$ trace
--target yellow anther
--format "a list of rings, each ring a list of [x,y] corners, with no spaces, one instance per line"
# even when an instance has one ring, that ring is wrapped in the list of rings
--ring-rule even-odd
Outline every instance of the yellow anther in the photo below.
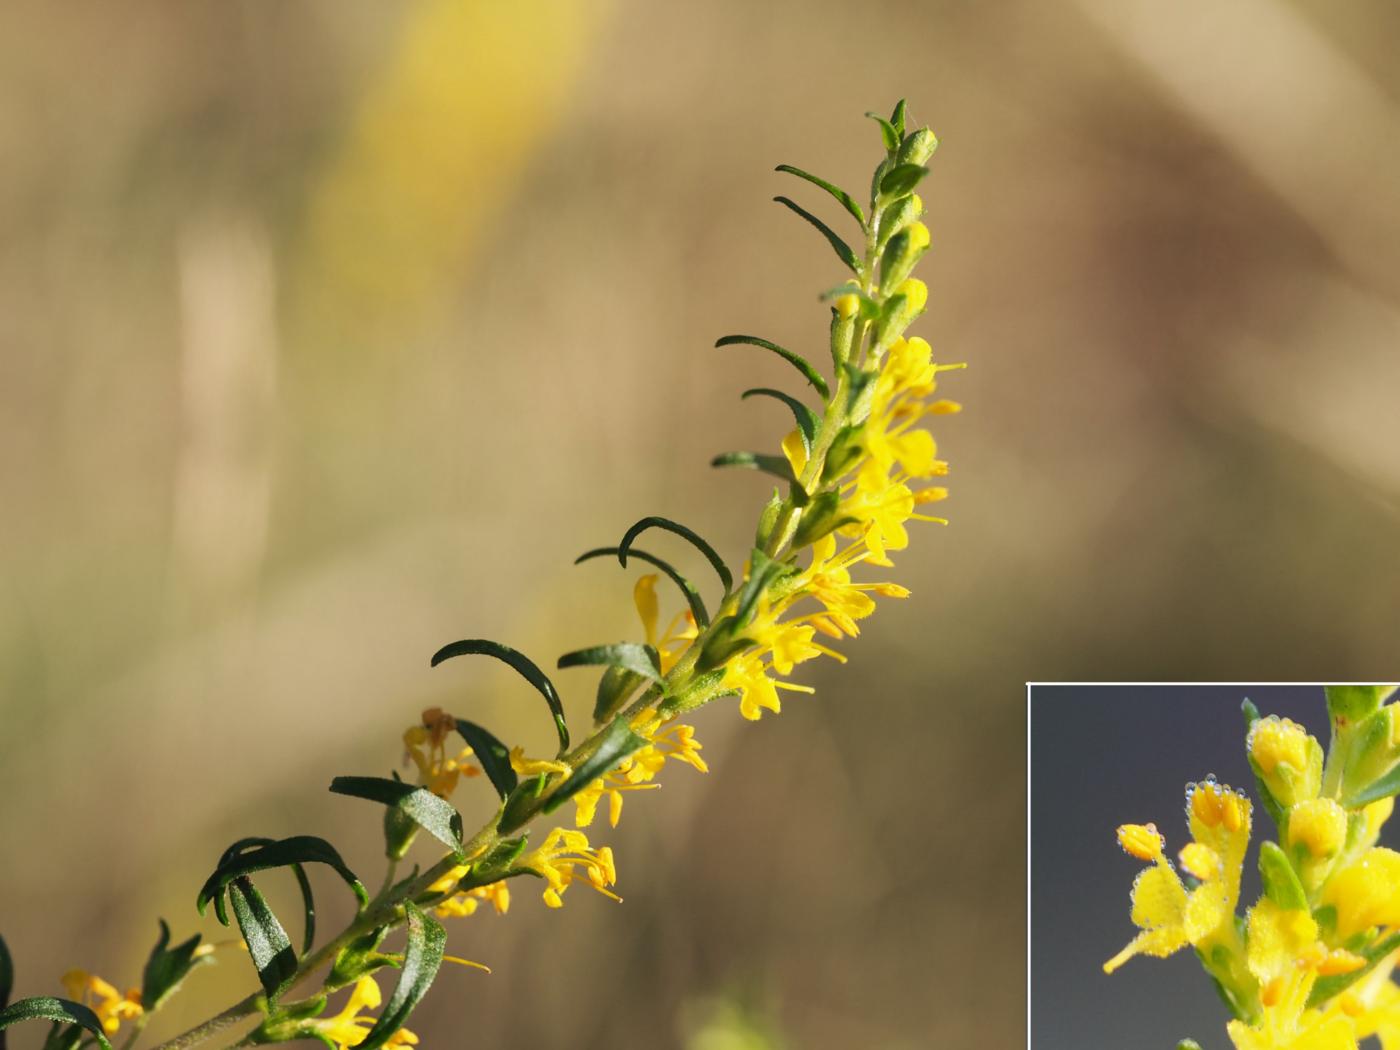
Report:
[[[1325,956],[1315,967],[1317,973],[1321,976],[1330,976],[1351,973],[1363,968],[1367,965],[1367,961],[1364,957],[1342,949],[1334,949]]]
[[[1263,1006],[1270,1007],[1277,1005],[1282,996],[1285,984],[1285,978],[1281,975],[1273,978],[1266,983],[1260,993],[1260,1001]]]
[[[1145,825],[1131,824],[1120,826],[1117,830],[1118,841],[1122,849],[1130,855],[1142,861],[1154,861],[1162,855],[1163,839],[1154,824],[1149,823]]]

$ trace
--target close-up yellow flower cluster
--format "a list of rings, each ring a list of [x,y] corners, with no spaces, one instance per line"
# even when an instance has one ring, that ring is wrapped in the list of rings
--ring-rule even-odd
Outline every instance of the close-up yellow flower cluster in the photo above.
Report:
[[[1400,787],[1400,738],[1392,687],[1329,687],[1332,740],[1328,750],[1302,726],[1286,718],[1262,717],[1246,700],[1246,751],[1261,806],[1277,824],[1278,840],[1261,842],[1257,858],[1264,891],[1242,918],[1236,914],[1242,875],[1254,821],[1254,806],[1245,793],[1216,782],[1213,777],[1186,787],[1189,840],[1172,864],[1161,835],[1153,824],[1128,824],[1118,828],[1118,844],[1132,857],[1152,864],[1133,881],[1131,919],[1142,931],[1103,967],[1110,974],[1135,954],[1163,957],[1191,945],[1233,1014],[1226,1027],[1236,1050],[1355,1050],[1363,1038],[1377,1036],[1384,1050],[1400,1048],[1400,987],[1392,977],[1400,955],[1400,853],[1377,844]]]

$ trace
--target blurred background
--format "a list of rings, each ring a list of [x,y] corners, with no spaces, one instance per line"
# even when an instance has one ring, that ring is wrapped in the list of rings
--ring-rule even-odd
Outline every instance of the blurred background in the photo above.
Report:
[[[953,470],[949,529],[923,528],[898,567],[915,598],[885,604],[848,655],[805,676],[819,691],[752,726],[720,704],[695,719],[712,775],[677,769],[658,794],[632,797],[615,845],[625,905],[577,890],[555,914],[522,888],[509,916],[461,919],[453,947],[496,972],[447,971],[412,1022],[426,1046],[905,1047],[1018,1044],[1025,1030],[1024,681],[1028,679],[1358,679],[1388,674],[1400,618],[1400,455],[1392,408],[1400,370],[1400,74],[1392,58],[1400,7],[1251,0],[1211,8],[1102,0],[1060,4],[536,2],[61,4],[14,0],[0,7],[0,740],[0,926],[17,956],[19,994],[50,993],[70,965],[134,984],[161,914],[179,935],[219,929],[193,912],[194,893],[224,845],[242,835],[326,834],[369,879],[378,873],[378,813],[323,790],[335,773],[385,774],[400,757],[399,733],[425,705],[447,705],[539,753],[552,733],[527,686],[487,660],[428,669],[435,648],[458,637],[497,637],[538,658],[633,633],[629,571],[570,562],[649,512],[686,520],[738,561],[767,490],[760,478],[708,472],[714,451],[773,447],[785,425],[774,407],[737,400],[747,386],[792,384],[790,370],[755,349],[712,350],[717,335],[752,331],[823,359],[827,313],[815,296],[843,277],[826,244],[767,198],[789,192],[838,224],[839,208],[772,168],[790,162],[862,192],[881,147],[863,112],[905,98],[943,140],[927,185],[930,309],[918,327],[940,358],[972,364],[943,384],[968,410],[936,428]],[[197,976],[151,1032],[170,1034],[244,994],[252,973],[231,957]],[[570,711],[587,716],[593,677],[559,673]],[[457,796],[470,821],[490,810],[479,781]],[[346,903],[322,881],[329,925]]]
[[[1145,866],[1119,849],[1114,832],[1123,823],[1156,823],[1172,859],[1190,839],[1184,803],[1184,786],[1214,773],[1220,782],[1242,789],[1254,803],[1253,834],[1244,866],[1238,913],[1242,915],[1262,893],[1257,865],[1259,841],[1278,838],[1275,826],[1262,807],[1246,757],[1242,700],[1251,699],[1262,713],[1290,718],[1307,728],[1326,748],[1329,723],[1321,686],[1036,686],[1030,697],[1031,779],[1031,989],[1032,1045],[1038,1050],[1079,1050],[1084,1047],[1173,1047],[1181,1038],[1194,1037],[1205,1050],[1227,1050],[1232,1045],[1224,1029],[1230,1016],[1190,947],[1167,958],[1135,957],[1109,976],[1101,967],[1139,932],[1130,919],[1132,881]],[[1382,845],[1400,846],[1400,829],[1392,823],[1382,832]],[[1369,1049],[1381,1045],[1373,1038],[1362,1044]]]

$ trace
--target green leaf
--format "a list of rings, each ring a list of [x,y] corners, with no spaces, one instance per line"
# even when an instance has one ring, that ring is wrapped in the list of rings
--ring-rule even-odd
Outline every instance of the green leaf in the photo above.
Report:
[[[1343,724],[1357,721],[1379,708],[1389,687],[1376,685],[1334,685],[1325,687],[1326,702],[1332,719]]]
[[[500,740],[481,726],[463,719],[455,719],[457,731],[472,749],[474,755],[502,799],[506,798],[515,788],[518,782],[517,776],[510,763],[509,750]]]
[[[628,551],[628,556],[644,561],[658,568],[670,578],[683,593],[699,627],[703,629],[709,625],[710,621],[708,612],[698,591],[691,582],[665,561],[645,551],[633,548]],[[620,548],[614,547],[605,547],[589,550],[575,559],[575,564],[605,556],[615,556]]]
[[[627,556],[636,537],[649,528],[659,528],[670,532],[688,541],[707,559],[718,575],[726,593],[732,588],[732,574],[727,565],[714,548],[694,531],[677,522],[657,516],[649,516],[633,524],[624,535],[618,547],[618,560],[625,569]]]
[[[864,115],[874,120],[880,125],[882,137],[887,152],[893,153],[899,148],[902,136],[897,133],[895,128],[891,122],[878,114],[873,112],[868,112]]]
[[[734,345],[752,345],[774,352],[798,369],[810,385],[816,389],[824,399],[830,398],[830,390],[826,380],[806,359],[796,353],[760,337],[740,334],[722,336],[715,344],[716,348]]]
[[[393,1034],[399,1030],[432,984],[442,962],[446,943],[446,932],[440,923],[409,901],[404,906],[407,922],[407,943],[399,979],[378,1019],[359,1046],[360,1050],[375,1050],[385,1044]]]
[[[880,195],[887,198],[897,198],[905,196],[912,192],[923,178],[929,173],[929,169],[919,164],[903,163],[896,165],[881,178],[879,189]]]
[[[518,829],[532,817],[536,809],[535,804],[542,794],[550,776],[548,773],[540,773],[521,782],[504,805],[497,829],[504,836]]]
[[[238,876],[229,883],[227,890],[239,927],[268,999],[275,1000],[291,983],[296,974],[297,959],[286,933],[261,894],[247,876]]]
[[[734,466],[757,470],[774,476],[795,485],[797,481],[790,464],[785,457],[767,454],[744,451],[735,451],[721,454],[712,459],[711,466],[716,467]]]
[[[627,718],[620,716],[611,723],[605,731],[597,749],[576,768],[571,775],[553,791],[543,808],[543,812],[550,813],[574,795],[617,766],[630,755],[648,744],[647,740],[633,731]]]
[[[715,623],[714,627],[703,643],[701,652],[696,664],[696,670],[702,674],[721,667],[735,654],[752,646],[754,641],[742,632],[742,626],[736,616],[731,615],[723,617]]]
[[[859,277],[864,269],[855,253],[845,241],[820,219],[785,196],[777,196],[772,200],[783,205],[811,224],[826,238],[841,261]]]
[[[303,898],[304,914],[304,925],[303,952],[309,951],[314,941],[315,929],[315,908],[313,891],[303,866],[299,863],[290,864]],[[235,842],[225,851],[219,863],[221,867],[251,847],[271,845],[277,840],[263,837],[246,837]],[[221,921],[227,924],[226,916],[222,910],[222,899],[216,901],[216,911],[221,917]]]
[[[430,664],[434,667],[448,659],[464,655],[487,655],[507,663],[539,691],[546,701],[554,718],[560,742],[559,754],[569,749],[569,735],[560,698],[553,684],[533,662],[514,649],[493,641],[482,639],[467,639],[444,646],[432,657]]]
[[[73,1024],[87,1030],[104,1050],[113,1050],[97,1017],[88,1007],[70,1000],[52,997],[32,997],[20,1000],[0,1011],[0,1032],[14,1024],[31,1020],[45,1020],[61,1024]]]
[[[1202,1050],[1200,1044],[1192,1038],[1184,1038],[1178,1042],[1176,1050]]]
[[[1348,795],[1344,803],[1350,808],[1360,807],[1371,803],[1400,793],[1400,765],[1398,765],[1354,795]]]
[[[1252,728],[1255,722],[1259,720],[1261,716],[1257,707],[1249,698],[1245,698],[1242,703],[1241,710],[1245,720],[1246,731]]]
[[[42,1050],[78,1050],[79,1045],[85,1038],[84,1029],[77,1025],[65,1025],[55,1021],[51,1026],[42,1045]]]
[[[742,394],[740,399],[747,399],[752,396],[767,396],[780,401],[788,407],[793,415],[806,452],[810,455],[818,423],[816,415],[802,402],[783,392],[772,388],[751,388]]]
[[[599,681],[593,714],[594,723],[600,723],[612,717],[633,692],[648,678],[617,666],[609,666],[604,671]]]
[[[151,1013],[158,1009],[165,1000],[176,991],[189,973],[199,965],[212,962],[212,955],[196,955],[202,935],[196,934],[172,948],[168,948],[170,940],[170,928],[162,918],[159,922],[159,937],[148,958],[143,971],[141,1002],[145,1011]]]
[[[661,681],[660,662],[658,652],[649,645],[623,642],[586,648],[565,654],[559,658],[557,666],[561,669],[580,666],[599,666],[618,667],[657,681]]]
[[[525,850],[528,840],[528,834],[500,841],[488,851],[486,855],[472,865],[471,869],[458,883],[453,892],[464,892],[508,878],[526,874],[539,876],[533,869],[510,870],[511,866]]]
[[[462,818],[451,804],[424,788],[386,778],[355,776],[335,777],[330,786],[331,792],[377,802],[400,810],[418,825],[451,849],[460,851],[462,844]]]
[[[260,871],[307,863],[321,863],[333,868],[350,887],[362,906],[368,903],[368,895],[360,881],[345,864],[336,850],[326,840],[312,836],[295,836],[281,840],[259,839],[243,839],[225,852],[218,865],[200,891],[196,902],[199,913],[203,914],[211,899],[215,904],[216,913],[222,925],[229,925],[223,902],[224,891],[233,879]],[[303,894],[309,894],[309,887],[303,882]]]
[[[859,205],[849,193],[823,179],[790,165],[780,164],[774,169],[777,171],[792,174],[808,181],[826,191],[832,196],[864,227],[866,222],[864,214]]]
[[[738,624],[746,626],[756,611],[759,600],[771,584],[788,571],[788,567],[782,562],[774,560],[759,548],[754,548],[751,553],[749,574],[740,592],[738,602],[734,616]]]
[[[900,99],[895,106],[890,121],[891,125],[897,136],[902,140],[905,132],[906,110],[906,100]]]
[[[1259,869],[1265,894],[1279,907],[1288,910],[1308,910],[1307,898],[1300,881],[1284,851],[1275,842],[1265,841],[1261,844],[1259,856]]]

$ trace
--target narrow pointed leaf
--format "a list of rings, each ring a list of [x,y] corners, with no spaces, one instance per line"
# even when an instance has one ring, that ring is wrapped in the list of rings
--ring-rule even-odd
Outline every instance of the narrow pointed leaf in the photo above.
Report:
[[[864,214],[859,205],[850,194],[831,183],[794,166],[780,163],[774,170],[795,175],[816,185],[830,194],[864,227],[866,222]]]
[[[866,116],[876,121],[880,126],[883,142],[887,151],[892,153],[899,148],[901,141],[901,136],[897,134],[895,129],[891,122],[878,114],[873,112],[866,112]]]
[[[717,348],[734,345],[753,345],[776,353],[799,370],[807,381],[819,392],[824,399],[829,398],[830,390],[826,379],[802,356],[768,340],[749,335],[736,334],[723,336],[714,343]]]
[[[502,835],[509,835],[527,823],[536,810],[536,805],[550,777],[549,773],[541,773],[523,780],[504,805],[497,829]]]
[[[844,240],[820,219],[785,196],[777,196],[772,200],[785,206],[816,228],[828,241],[837,255],[846,266],[859,276],[862,272],[862,266],[856,254]]]
[[[902,140],[904,135],[906,119],[906,100],[900,99],[896,104],[890,119],[890,123],[897,137]]]
[[[260,981],[269,1000],[275,1000],[289,985],[296,973],[297,959],[284,929],[250,879],[240,875],[229,883],[228,892],[239,928],[258,973]]]
[[[1308,911],[1308,901],[1298,876],[1282,848],[1272,841],[1264,841],[1261,845],[1258,862],[1264,893],[1278,907],[1287,910]]]
[[[691,529],[677,522],[657,516],[649,516],[632,525],[623,536],[618,548],[618,559],[625,569],[627,555],[635,538],[650,528],[659,528],[673,533],[688,541],[707,559],[718,575],[727,594],[733,584],[732,574],[725,562],[711,545]]]
[[[750,573],[740,592],[739,601],[734,615],[739,626],[745,626],[755,613],[760,599],[769,586],[787,571],[785,564],[770,557],[760,549],[754,548],[751,553]]]
[[[103,1050],[112,1050],[101,1023],[94,1012],[82,1004],[66,999],[51,997],[33,997],[20,1000],[0,1011],[0,1032],[14,1024],[31,1020],[45,1020],[60,1024],[73,1024],[87,1030]]]
[[[597,749],[575,769],[571,776],[553,791],[542,809],[546,813],[550,813],[601,776],[615,768],[627,757],[648,744],[646,739],[633,731],[625,717],[618,717],[609,725]]]
[[[661,681],[660,661],[656,651],[652,646],[626,642],[591,647],[568,653],[559,658],[558,665],[561,669],[580,666],[604,666],[621,668],[655,681]]]
[[[647,562],[664,572],[680,589],[685,597],[698,626],[703,629],[711,623],[708,612],[698,591],[690,581],[662,559],[642,550],[633,548],[628,551],[628,556]],[[575,564],[605,556],[616,556],[620,548],[615,547],[605,547],[590,550],[576,558]]]
[[[479,725],[463,719],[456,719],[456,729],[473,751],[474,755],[502,799],[508,796],[517,786],[517,776],[509,761],[509,750],[499,739]]]
[[[880,195],[889,198],[896,198],[908,195],[929,172],[928,168],[918,164],[904,163],[895,166],[881,178],[879,189]]]
[[[745,451],[735,451],[721,454],[712,459],[711,466],[718,467],[734,466],[757,470],[779,478],[795,485],[797,480],[788,461],[785,457]]]
[[[487,655],[507,663],[539,691],[546,701],[553,716],[559,736],[561,754],[569,748],[569,735],[560,698],[552,682],[532,661],[514,649],[493,641],[482,639],[467,639],[444,646],[431,659],[430,664],[434,667],[448,659],[464,655]]]
[[[407,944],[398,981],[377,1021],[358,1047],[362,1050],[378,1050],[400,1029],[433,982],[442,962],[446,943],[446,933],[442,925],[411,902],[404,903],[407,922]]]
[[[313,891],[303,865],[293,862],[290,866],[296,879],[303,898],[304,918],[303,953],[309,952],[314,940],[316,921],[316,914]],[[232,844],[225,852],[220,862],[221,866],[228,863],[251,847],[272,845],[278,840],[262,837],[247,837]],[[216,910],[221,922],[227,925],[227,918],[223,908],[223,901],[221,896],[216,902]]]
[[[333,779],[330,788],[332,792],[377,802],[398,809],[426,831],[451,849],[460,850],[462,845],[462,818],[451,804],[426,789],[387,778],[355,776],[344,776]]]
[[[752,396],[765,396],[773,398],[787,405],[794,417],[806,452],[810,454],[818,423],[817,417],[808,406],[790,395],[772,388],[751,388],[742,394],[740,399],[747,399]]]
[[[212,962],[212,955],[196,955],[202,935],[196,934],[172,948],[168,947],[170,940],[170,928],[162,918],[159,922],[160,933],[144,967],[142,983],[141,1000],[145,1012],[154,1012],[172,994],[176,991],[190,972],[199,965]]]

